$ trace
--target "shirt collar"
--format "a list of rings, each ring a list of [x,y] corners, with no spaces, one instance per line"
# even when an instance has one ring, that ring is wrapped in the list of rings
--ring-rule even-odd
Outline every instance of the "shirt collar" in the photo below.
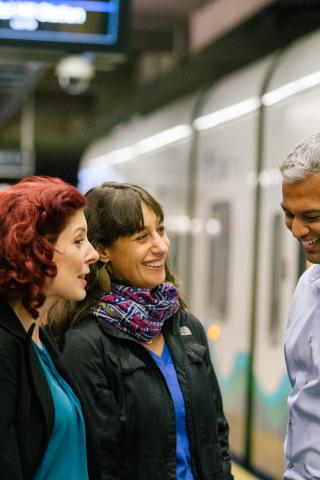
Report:
[[[310,268],[310,274],[309,279],[310,283],[314,283],[317,285],[319,284],[320,286],[320,264],[316,264],[311,267]]]

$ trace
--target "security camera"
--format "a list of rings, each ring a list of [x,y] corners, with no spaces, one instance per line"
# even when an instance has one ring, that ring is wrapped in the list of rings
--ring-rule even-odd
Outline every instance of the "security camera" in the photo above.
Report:
[[[74,55],[63,58],[56,67],[56,73],[59,83],[63,90],[72,95],[76,95],[86,92],[91,80],[94,76],[94,68],[91,61],[86,57],[78,55]]]

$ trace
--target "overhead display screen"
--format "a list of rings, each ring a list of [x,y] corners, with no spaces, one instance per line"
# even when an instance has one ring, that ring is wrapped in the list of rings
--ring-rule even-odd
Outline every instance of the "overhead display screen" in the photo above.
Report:
[[[28,47],[47,47],[68,48],[74,50],[88,50],[121,51],[125,48],[128,24],[128,8],[129,0],[10,0],[0,0],[0,45],[16,45]]]

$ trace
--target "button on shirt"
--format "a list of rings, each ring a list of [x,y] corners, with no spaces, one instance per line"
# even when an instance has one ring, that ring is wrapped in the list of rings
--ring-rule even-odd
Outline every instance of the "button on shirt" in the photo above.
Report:
[[[285,337],[285,357],[292,390],[288,398],[288,421],[285,445],[286,470],[284,478],[288,480],[304,480],[320,478],[320,265],[313,265],[302,276],[297,286],[292,302]]]

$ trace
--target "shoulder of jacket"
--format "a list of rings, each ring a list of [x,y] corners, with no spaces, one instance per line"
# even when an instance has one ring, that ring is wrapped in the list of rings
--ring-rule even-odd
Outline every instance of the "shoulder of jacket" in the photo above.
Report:
[[[10,349],[14,347],[21,346],[22,343],[20,339],[5,328],[2,328],[2,326],[0,326],[0,348],[5,349]]]
[[[186,310],[181,310],[180,315],[180,319],[179,323],[180,333],[182,336],[190,334],[192,334],[200,339],[202,339],[203,331],[204,331],[203,327],[201,323],[190,311]]]
[[[200,325],[201,327],[201,322],[188,310],[185,309],[180,311],[181,316],[180,317],[180,324],[183,325],[185,324],[193,326],[195,328],[199,328]]]
[[[95,317],[89,314],[84,317],[77,323],[68,330],[65,334],[63,344],[70,343],[68,344],[76,345],[85,349],[87,348],[92,349],[101,348],[101,344],[104,344],[109,341],[109,336],[103,331]]]
[[[23,342],[18,338],[14,335],[8,332],[4,329],[0,328],[0,369],[2,373],[5,369],[10,376],[16,369],[20,369],[19,365],[25,362],[25,351]]]
[[[69,331],[71,331],[75,333],[83,334],[91,336],[100,336],[102,333],[100,328],[96,319],[93,315],[88,314],[82,318],[69,329]]]

